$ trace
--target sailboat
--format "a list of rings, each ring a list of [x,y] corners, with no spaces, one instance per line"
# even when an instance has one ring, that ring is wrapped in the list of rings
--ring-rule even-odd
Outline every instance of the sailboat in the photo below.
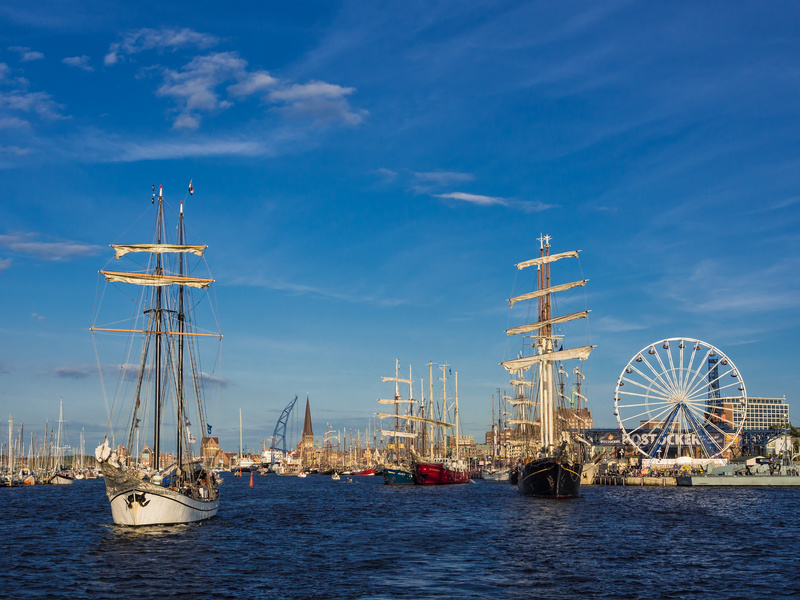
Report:
[[[392,452],[389,464],[384,465],[383,471],[384,483],[391,485],[406,485],[414,483],[414,475],[410,463],[410,453],[400,451],[405,450],[406,440],[413,441],[416,437],[416,433],[408,430],[405,421],[413,420],[410,407],[416,402],[412,397],[412,382],[410,374],[408,379],[399,378],[399,361],[396,360],[395,377],[381,377],[383,382],[392,381],[396,385],[393,399],[379,399],[378,404],[394,404],[394,414],[376,413],[377,418],[394,418],[394,430],[380,430],[381,434],[393,440],[391,447]],[[405,383],[409,385],[409,400],[403,400],[399,394],[399,383]],[[409,403],[409,409],[401,414],[399,405]],[[401,428],[401,418],[404,422]]]
[[[191,275],[190,255],[203,258],[206,246],[187,244],[182,200],[176,226],[166,222],[169,207],[164,200],[162,185],[157,194],[153,185],[152,203],[155,207],[155,231],[149,244],[112,244],[117,259],[144,257],[144,269],[137,271],[100,270],[106,283],[123,284],[128,298],[131,285],[140,286],[142,293],[129,327],[94,325],[90,330],[103,336],[104,347],[113,334],[126,334],[125,356],[139,356],[135,369],[122,366],[113,405],[119,409],[110,411],[106,437],[95,453],[103,474],[114,523],[119,525],[136,526],[189,523],[214,517],[219,507],[218,481],[193,445],[197,442],[191,431],[192,423],[204,430],[207,423],[203,384],[212,377],[201,371],[199,346],[202,341],[222,337],[219,333],[198,331],[195,319],[205,298],[195,298],[192,290],[206,290],[214,280]],[[147,457],[134,446],[141,430],[143,436],[152,436],[152,446]],[[127,424],[122,443],[108,442],[115,423]],[[166,232],[177,231],[175,243],[170,242]]]
[[[470,479],[468,465],[460,458],[459,451],[458,375],[455,373],[455,397],[453,407],[453,423],[433,419],[432,363],[430,363],[430,380],[429,417],[418,419],[424,423],[440,428],[443,434],[443,439],[440,456],[435,456],[433,440],[429,445],[429,455],[425,457],[417,457],[414,463],[414,475],[415,483],[421,485],[434,485],[468,483]],[[442,415],[445,420],[448,415],[446,384],[446,375],[447,365],[439,365],[442,370],[443,394],[442,401]],[[455,427],[455,441],[452,451],[448,454],[448,429]]]
[[[579,493],[585,450],[580,441],[580,403],[585,400],[580,387],[584,377],[580,365],[587,358],[594,347],[590,345],[564,349],[563,337],[554,333],[553,326],[588,317],[588,310],[558,316],[553,314],[553,299],[556,294],[586,284],[587,279],[551,286],[550,270],[552,262],[578,257],[578,251],[570,251],[557,254],[550,254],[550,236],[539,237],[540,257],[516,264],[519,270],[533,266],[537,267],[538,281],[536,290],[508,299],[511,307],[516,303],[536,300],[538,304],[537,321],[507,330],[507,336],[528,334],[532,337],[527,355],[501,363],[513,378],[510,383],[519,391],[511,402],[516,411],[515,419],[509,421],[518,431],[517,450],[520,454],[516,477],[519,491],[525,495],[551,497],[576,497]],[[566,396],[568,372],[563,368],[567,362],[576,360],[581,363],[573,370],[575,391]]]
[[[63,398],[60,401],[60,408],[58,424],[58,430],[53,461],[53,468],[47,482],[56,485],[71,485],[74,481],[74,477],[72,473],[64,468],[64,449],[66,438],[65,432],[63,430]]]

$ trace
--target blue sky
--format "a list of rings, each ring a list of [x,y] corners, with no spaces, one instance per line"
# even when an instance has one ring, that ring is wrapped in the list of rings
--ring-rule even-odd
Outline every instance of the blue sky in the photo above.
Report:
[[[150,205],[150,185],[161,185],[175,207],[192,179],[195,193],[186,204],[188,226],[208,251],[223,337],[222,390],[209,413],[225,448],[237,446],[239,408],[243,409],[246,444],[257,449],[271,434],[281,409],[296,394],[310,396],[315,427],[363,428],[392,389],[379,378],[394,373],[395,359],[418,380],[430,360],[458,371],[463,427],[481,440],[491,418],[491,398],[509,379],[499,363],[517,353],[503,332],[512,322],[506,300],[527,285],[513,264],[536,256],[540,233],[552,235],[554,251],[581,249],[581,260],[564,268],[563,278],[586,276],[587,288],[568,300],[591,309],[590,321],[567,332],[597,346],[586,371],[595,426],[614,427],[613,396],[617,375],[638,350],[662,338],[685,336],[715,344],[737,364],[751,396],[787,397],[794,418],[800,408],[796,355],[800,277],[799,14],[795,3],[683,3],[241,2],[230,8],[210,3],[11,2],[0,6],[0,305],[0,413],[39,431],[58,416],[58,399],[63,396],[72,439],[85,427],[89,449],[103,434],[106,416],[90,328],[100,270],[110,259],[109,248]]]

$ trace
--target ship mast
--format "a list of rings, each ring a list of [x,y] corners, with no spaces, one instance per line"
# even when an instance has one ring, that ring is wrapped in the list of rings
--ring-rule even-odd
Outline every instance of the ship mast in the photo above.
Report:
[[[540,243],[540,253],[539,257],[516,264],[518,270],[532,266],[537,266],[537,290],[508,299],[511,307],[517,302],[538,299],[538,314],[536,322],[505,330],[508,336],[534,332],[533,336],[537,341],[537,352],[531,355],[505,361],[502,364],[512,376],[537,364],[538,371],[538,385],[540,416],[540,444],[542,452],[552,452],[559,440],[555,399],[556,393],[553,362],[576,359],[587,359],[594,346],[585,346],[567,349],[556,349],[556,339],[553,333],[553,325],[588,317],[588,310],[561,316],[553,317],[552,311],[551,294],[586,285],[586,280],[576,281],[551,287],[550,263],[566,258],[578,258],[578,251],[572,251],[555,254],[550,253],[550,235],[543,235],[537,239]],[[534,385],[534,381],[529,382],[518,376],[510,384],[522,386]],[[527,424],[525,419],[516,420],[518,424]],[[513,402],[517,404],[526,404],[522,399]]]
[[[184,330],[185,326],[184,303],[184,287],[179,285],[178,324],[178,357],[177,380],[177,440],[176,461],[179,477],[183,479],[182,461],[183,457],[184,411]],[[181,200],[178,227],[179,234],[178,245],[185,245],[185,235],[183,205]],[[179,253],[179,276],[184,277],[184,253]]]
[[[161,286],[156,286],[155,291],[156,299],[154,311],[155,327],[155,369],[154,373],[155,379],[155,401],[153,467],[157,472],[160,467],[160,434],[162,401],[161,380],[161,350],[162,334],[161,313],[162,293]],[[163,187],[160,185],[158,199],[157,226],[157,244],[161,245],[162,239],[161,235],[163,212]],[[157,252],[155,273],[157,277],[163,275],[162,259],[161,254]]]
[[[544,450],[548,452],[554,445],[555,433],[553,391],[552,387],[553,371],[551,361],[539,362],[539,367],[541,410],[542,427],[541,432],[541,443]],[[546,323],[539,339],[539,354],[547,354],[553,352],[552,326],[549,322],[551,314],[551,301],[550,292],[539,298],[540,314],[540,322]],[[550,262],[544,262],[538,266],[540,289],[548,289],[550,285]],[[537,239],[540,243],[540,257],[550,257],[550,236],[543,236]]]

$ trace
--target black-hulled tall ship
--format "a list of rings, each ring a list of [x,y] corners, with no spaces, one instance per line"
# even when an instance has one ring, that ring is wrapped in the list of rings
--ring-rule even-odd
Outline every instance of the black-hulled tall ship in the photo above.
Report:
[[[513,400],[514,416],[509,422],[515,429],[515,445],[519,458],[514,476],[519,490],[523,495],[564,498],[574,497],[579,494],[582,470],[587,448],[579,440],[587,412],[584,406],[585,398],[581,392],[583,380],[582,363],[589,355],[594,345],[565,348],[562,335],[554,333],[554,326],[589,317],[588,310],[557,316],[553,310],[555,295],[586,284],[586,279],[555,285],[551,285],[551,264],[559,260],[578,257],[578,251],[550,254],[550,236],[541,236],[540,240],[540,257],[516,264],[519,270],[531,267],[537,268],[537,285],[535,290],[509,299],[511,308],[515,303],[537,301],[536,322],[506,330],[507,336],[522,335],[526,341],[520,357],[501,363],[512,376],[511,384],[517,389]],[[576,360],[572,373],[568,373],[565,367]]]

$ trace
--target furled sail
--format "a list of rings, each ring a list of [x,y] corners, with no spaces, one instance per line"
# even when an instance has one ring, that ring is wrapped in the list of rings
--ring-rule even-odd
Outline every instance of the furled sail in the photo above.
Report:
[[[539,424],[538,423],[534,421],[527,420],[521,419],[508,419],[507,422],[510,425],[530,425],[534,426]]]
[[[416,404],[417,402],[416,400],[410,399],[405,400],[401,399],[377,399],[378,403],[383,404],[392,404],[409,403]]]
[[[388,381],[392,381],[409,384],[412,384],[412,381],[410,380],[394,377],[381,377],[381,380],[384,382]]]
[[[572,282],[558,285],[546,288],[528,293],[509,299],[510,306],[513,307],[515,302],[537,298],[545,295],[559,292],[579,286],[585,286],[588,280],[582,280],[580,281]]]
[[[588,310],[586,310],[541,321],[521,326],[516,327],[506,330],[508,336],[525,333],[541,329],[548,325],[556,324],[589,317],[588,316]]]
[[[120,282],[138,285],[154,286],[179,285],[184,285],[202,289],[207,287],[215,280],[199,278],[169,275],[160,275],[145,273],[139,273],[100,271],[108,282]]]
[[[554,361],[576,359],[587,359],[594,346],[590,345],[576,348],[552,352],[506,361],[500,364],[510,373],[515,373],[521,370],[526,369],[532,365],[547,361]]]
[[[390,414],[376,413],[376,416],[381,419],[386,418],[396,418],[403,419],[411,421],[432,424],[442,427],[451,427],[454,425],[449,423],[426,418],[409,415],[400,415]]]
[[[156,244],[110,244],[115,251],[115,258],[119,259],[128,253],[135,252],[166,253],[192,253],[198,256],[202,257],[207,246],[203,245]]]
[[[511,380],[510,383],[512,385],[524,386],[533,387],[539,384],[535,381],[517,380]]]
[[[384,430],[379,430],[382,435],[387,436],[401,438],[416,438],[418,434],[414,433],[402,432],[398,431]]]
[[[537,404],[536,403],[530,400],[526,399],[511,399],[507,401],[509,402],[508,403],[514,406],[525,405],[531,406],[535,406]]]
[[[519,270],[531,266],[540,265],[556,261],[565,258],[574,257],[578,257],[578,251],[571,251],[567,252],[543,256],[519,263],[516,265]]]

